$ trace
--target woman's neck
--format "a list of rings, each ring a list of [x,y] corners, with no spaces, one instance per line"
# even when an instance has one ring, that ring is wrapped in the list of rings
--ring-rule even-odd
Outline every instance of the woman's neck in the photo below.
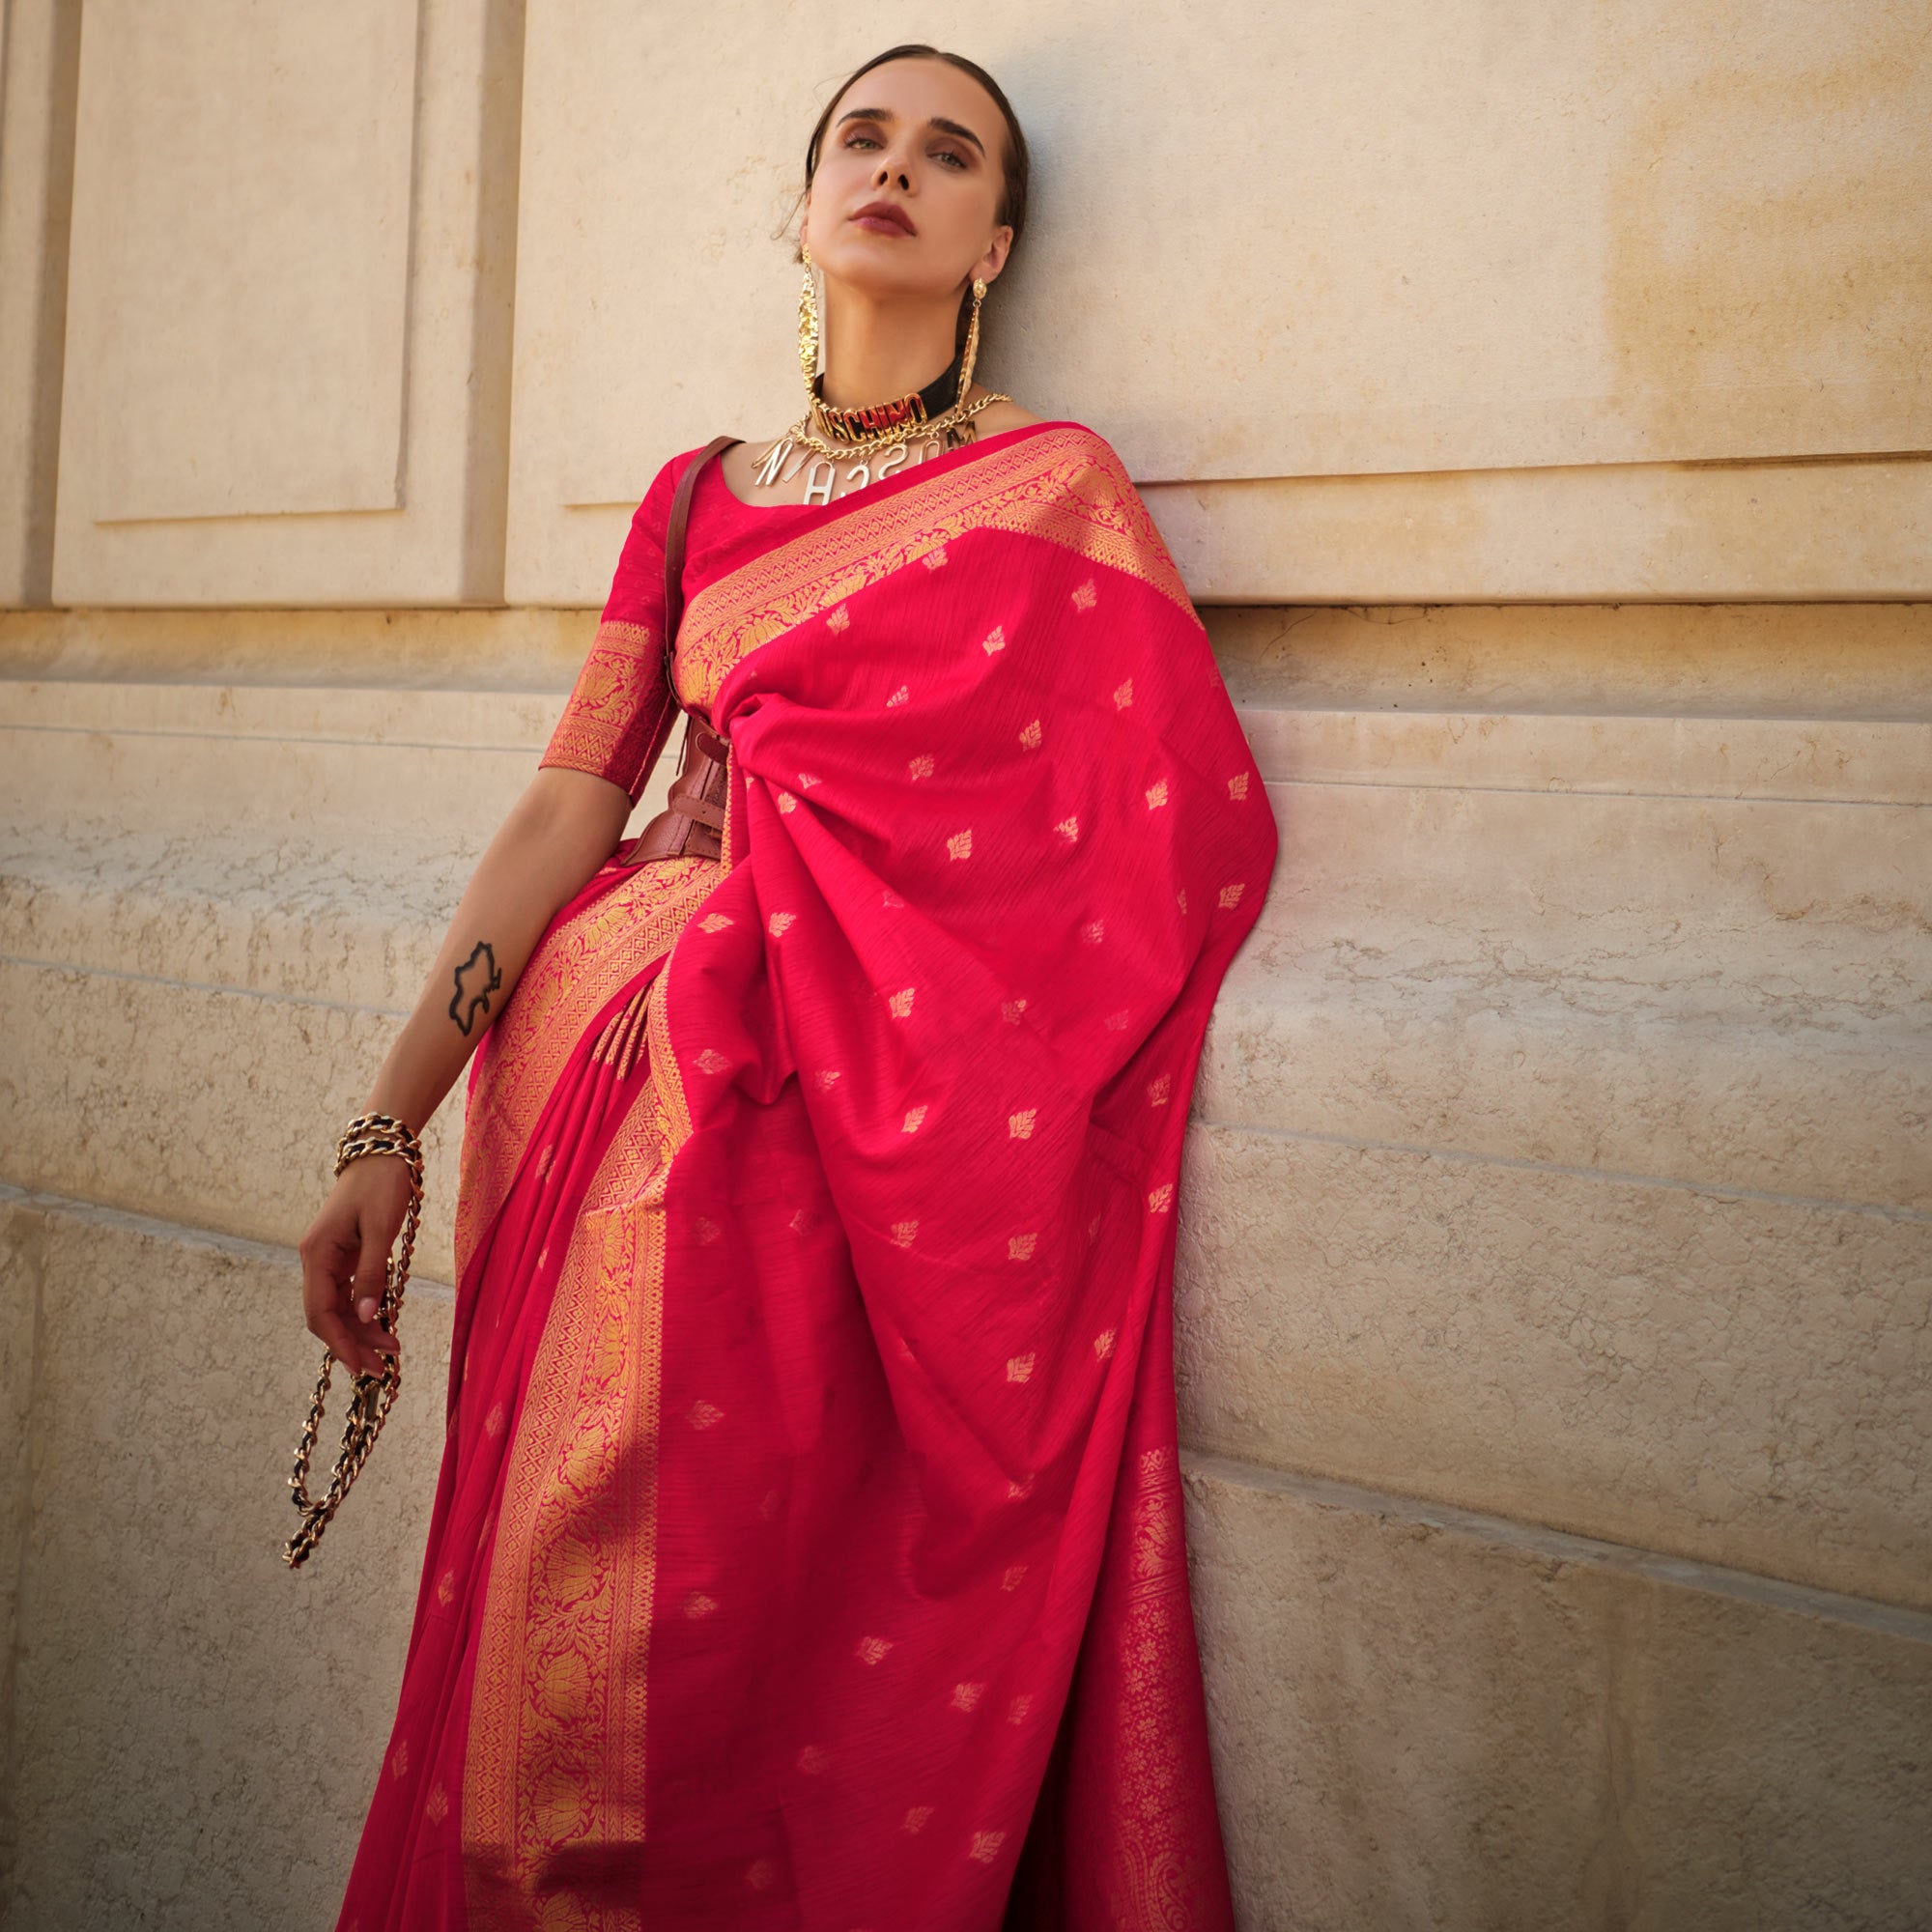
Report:
[[[825,294],[823,401],[833,408],[861,408],[922,389],[943,373],[953,358],[956,302],[935,306],[929,301],[878,302],[828,284]]]

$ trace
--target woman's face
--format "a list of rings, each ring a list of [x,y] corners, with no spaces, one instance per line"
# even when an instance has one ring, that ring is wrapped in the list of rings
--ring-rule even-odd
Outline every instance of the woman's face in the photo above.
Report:
[[[876,298],[956,298],[975,274],[992,282],[1004,265],[1012,231],[994,220],[1003,189],[1004,117],[990,96],[969,75],[946,62],[911,57],[875,68],[851,84],[832,108],[807,206],[803,232],[813,260],[826,274]],[[878,202],[900,213],[911,230],[885,219],[854,219],[861,210]]]

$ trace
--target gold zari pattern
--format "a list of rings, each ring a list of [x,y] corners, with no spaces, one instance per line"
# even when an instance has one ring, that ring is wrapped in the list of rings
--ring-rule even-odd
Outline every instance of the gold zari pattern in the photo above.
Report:
[[[1193,615],[1183,585],[1139,497],[1109,445],[1087,430],[1071,426],[1040,429],[1000,449],[978,454],[940,475],[923,477],[875,501],[861,500],[823,526],[785,542],[703,589],[687,607],[677,645],[680,672],[689,660],[691,683],[709,702],[738,660],[812,616],[980,528],[1034,535],[1149,582]]]

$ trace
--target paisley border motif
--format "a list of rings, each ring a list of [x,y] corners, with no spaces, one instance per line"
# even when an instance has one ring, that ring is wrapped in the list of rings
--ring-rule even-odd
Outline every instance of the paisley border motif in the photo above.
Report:
[[[579,1894],[557,1873],[574,1846],[643,1841],[648,1645],[656,1570],[658,1445],[666,1249],[665,1182],[677,1141],[655,1076],[615,1136],[587,1192],[555,1290],[515,1433],[481,1620],[464,1779],[463,1820],[471,1923],[499,1932],[568,1926],[575,1932],[641,1932],[637,1908]],[[662,978],[648,989],[646,1026],[656,1036]]]
[[[663,654],[658,634],[648,626],[606,618],[602,620],[540,765],[580,770],[623,785],[636,803],[674,722],[677,706],[666,686]]]

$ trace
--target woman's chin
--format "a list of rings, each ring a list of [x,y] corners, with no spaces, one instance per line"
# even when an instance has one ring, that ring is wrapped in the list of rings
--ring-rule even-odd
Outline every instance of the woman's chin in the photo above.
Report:
[[[861,299],[878,303],[944,301],[953,286],[945,276],[921,272],[908,254],[898,253],[900,245],[880,238],[867,236],[860,238],[862,246],[838,251],[832,260],[820,264],[828,289],[834,284]]]

